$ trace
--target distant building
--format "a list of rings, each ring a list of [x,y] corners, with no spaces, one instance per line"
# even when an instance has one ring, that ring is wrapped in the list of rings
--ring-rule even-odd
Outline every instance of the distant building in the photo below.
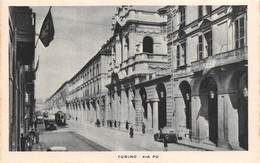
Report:
[[[111,55],[111,48],[108,43],[102,47],[100,51],[92,58],[88,62],[83,68],[68,81],[69,88],[68,111],[73,120],[84,123],[89,122],[94,122],[98,119],[105,119],[105,96],[107,91],[105,85],[109,82],[107,74]]]
[[[171,60],[173,95],[173,127],[178,131],[183,131],[183,136],[196,142],[202,142],[220,147],[237,148],[241,147],[248,150],[248,99],[247,95],[248,85],[248,70],[247,66],[248,62],[247,33],[247,6],[166,6],[168,16],[167,31],[167,37],[168,55]]]
[[[32,118],[34,111],[35,104],[34,93],[34,86],[35,74],[34,67],[35,45],[35,15],[29,7],[9,7],[9,151],[21,151],[21,134],[27,134],[29,128],[32,124]]]

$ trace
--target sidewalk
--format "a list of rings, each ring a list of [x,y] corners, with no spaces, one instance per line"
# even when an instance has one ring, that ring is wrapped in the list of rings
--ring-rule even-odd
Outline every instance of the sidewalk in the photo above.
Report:
[[[84,136],[113,151],[163,151],[164,147],[162,142],[157,142],[153,140],[153,134],[149,133],[143,134],[139,131],[134,131],[134,138],[130,138],[129,134],[129,130],[115,128],[105,127],[96,127],[92,124],[87,123],[83,124],[71,120],[67,122],[70,129],[78,133],[83,136]],[[205,144],[197,143],[186,140],[179,140],[178,143],[168,143],[168,151],[199,151],[203,150],[212,151],[229,151],[226,149],[219,148],[211,146]]]

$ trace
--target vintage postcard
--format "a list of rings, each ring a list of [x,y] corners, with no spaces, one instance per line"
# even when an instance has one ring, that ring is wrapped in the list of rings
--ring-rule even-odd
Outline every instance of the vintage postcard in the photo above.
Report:
[[[4,1],[0,2],[1,8],[1,134],[0,162],[80,163],[91,162],[259,162],[260,143],[259,136],[259,47],[259,5],[257,1],[232,1],[228,3],[224,1],[199,1],[190,3],[186,1],[141,2],[133,1],[104,2],[70,1]]]

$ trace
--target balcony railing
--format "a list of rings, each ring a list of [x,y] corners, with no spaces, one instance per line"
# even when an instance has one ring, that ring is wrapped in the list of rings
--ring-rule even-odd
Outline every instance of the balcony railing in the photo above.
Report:
[[[167,62],[167,55],[165,54],[158,54],[150,53],[142,52],[144,53],[139,53],[129,57],[128,59],[121,63],[121,68],[123,68],[133,64],[137,62]]]
[[[217,54],[206,58],[201,60],[196,61],[191,63],[192,71],[195,72],[204,70],[206,68],[212,68],[226,65],[228,64],[240,62],[244,60],[248,60],[248,47],[244,47],[242,48],[237,49],[230,51],[229,51],[222,53]]]

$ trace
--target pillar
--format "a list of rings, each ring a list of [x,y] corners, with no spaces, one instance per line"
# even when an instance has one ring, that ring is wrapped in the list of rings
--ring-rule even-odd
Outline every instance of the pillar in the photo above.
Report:
[[[147,126],[147,129],[151,129],[154,127],[152,126],[153,124],[152,120],[153,121],[152,107],[151,104],[152,106],[151,102],[148,101],[147,104],[147,116],[148,122],[146,126]]]
[[[154,100],[153,103],[153,128],[154,132],[157,132],[158,130],[158,101],[160,100]]]

